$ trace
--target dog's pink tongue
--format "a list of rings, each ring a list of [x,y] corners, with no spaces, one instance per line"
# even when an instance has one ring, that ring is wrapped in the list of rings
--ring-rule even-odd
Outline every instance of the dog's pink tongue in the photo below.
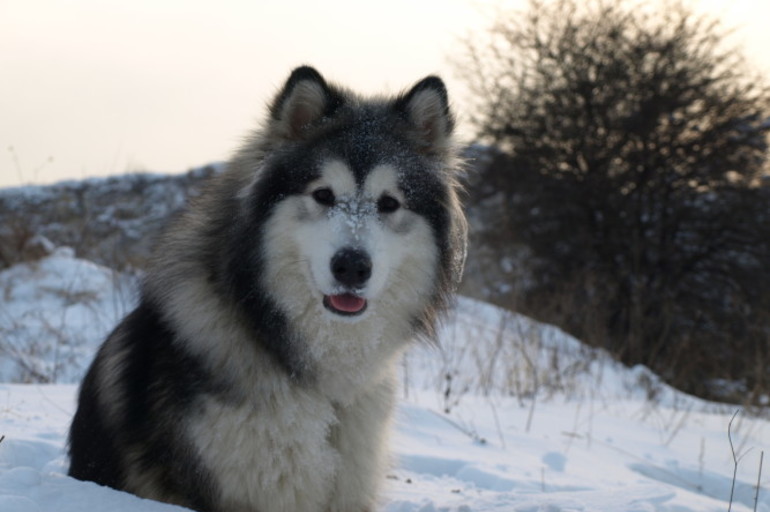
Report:
[[[334,295],[328,296],[333,307],[338,310],[349,313],[355,313],[363,309],[366,303],[365,299],[352,294],[343,294],[339,295]]]

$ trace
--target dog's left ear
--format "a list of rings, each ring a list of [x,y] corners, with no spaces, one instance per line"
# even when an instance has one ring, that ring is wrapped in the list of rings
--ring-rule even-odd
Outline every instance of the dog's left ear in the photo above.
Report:
[[[306,137],[311,127],[323,118],[331,116],[344,101],[342,97],[337,90],[329,86],[320,73],[310,66],[302,66],[295,69],[291,74],[283,88],[274,101],[270,108],[271,124],[271,132],[284,139],[297,140]]]
[[[442,80],[435,76],[428,76],[419,82],[407,93],[396,99],[394,106],[395,110],[407,118],[413,130],[413,136],[421,149],[428,153],[436,153],[445,150],[449,144],[451,134],[454,128],[454,117],[450,111],[447,90]]]

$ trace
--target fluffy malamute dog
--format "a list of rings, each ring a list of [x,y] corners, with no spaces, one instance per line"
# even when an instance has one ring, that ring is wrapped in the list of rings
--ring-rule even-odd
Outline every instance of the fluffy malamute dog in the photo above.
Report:
[[[72,476],[197,510],[224,512],[373,512],[386,461],[385,437],[394,403],[394,366],[409,340],[431,337],[462,272],[467,229],[457,196],[456,161],[450,138],[453,127],[445,86],[439,78],[427,77],[396,98],[365,99],[329,83],[310,66],[295,69],[271,105],[264,129],[251,136],[227,167],[164,235],[143,283],[140,302],[105,341],[83,382],[69,438]]]

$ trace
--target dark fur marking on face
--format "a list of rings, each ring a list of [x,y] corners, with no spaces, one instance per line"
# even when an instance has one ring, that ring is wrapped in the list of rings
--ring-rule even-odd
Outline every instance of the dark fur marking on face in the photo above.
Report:
[[[308,182],[315,178],[311,171],[296,183],[286,179],[286,174],[298,173],[304,162],[281,161],[276,167],[268,171],[265,179],[252,189],[247,208],[233,223],[234,235],[231,240],[232,246],[228,252],[231,256],[228,265],[228,289],[239,306],[246,324],[252,327],[255,339],[268,351],[290,376],[299,381],[309,379],[308,370],[299,356],[301,352],[300,342],[290,330],[286,316],[272,298],[263,292],[266,288],[262,277],[265,271],[264,255],[259,249],[264,238],[264,225],[278,202],[285,197],[302,193]]]

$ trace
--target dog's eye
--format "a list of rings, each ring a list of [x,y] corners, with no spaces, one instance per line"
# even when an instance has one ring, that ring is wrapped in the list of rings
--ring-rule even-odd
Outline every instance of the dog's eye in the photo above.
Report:
[[[382,195],[378,201],[377,206],[379,213],[392,213],[399,209],[401,205],[399,201],[393,197],[389,195]]]
[[[335,202],[335,196],[332,190],[328,188],[319,188],[312,192],[312,196],[315,201],[320,205],[329,207],[334,206]]]

